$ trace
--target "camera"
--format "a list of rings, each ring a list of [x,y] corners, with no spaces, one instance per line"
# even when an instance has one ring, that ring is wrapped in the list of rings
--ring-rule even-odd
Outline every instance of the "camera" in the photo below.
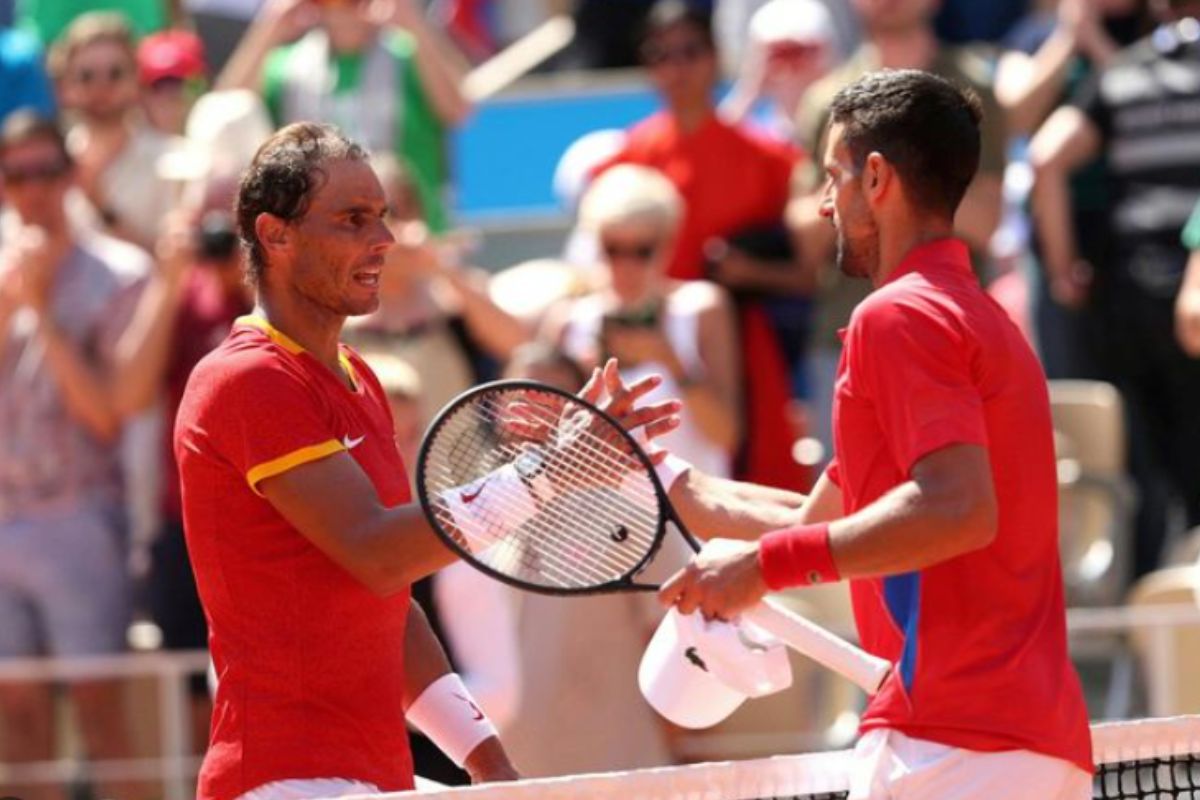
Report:
[[[199,261],[220,262],[229,260],[235,253],[239,243],[232,216],[227,212],[215,210],[202,215],[196,234],[196,248]]]

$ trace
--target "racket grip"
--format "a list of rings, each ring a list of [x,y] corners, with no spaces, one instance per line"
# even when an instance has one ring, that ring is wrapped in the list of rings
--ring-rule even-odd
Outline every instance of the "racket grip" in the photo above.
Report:
[[[766,631],[797,651],[852,681],[870,695],[877,691],[892,668],[888,661],[868,653],[784,606],[777,600],[765,598],[762,602],[742,614],[743,618]]]

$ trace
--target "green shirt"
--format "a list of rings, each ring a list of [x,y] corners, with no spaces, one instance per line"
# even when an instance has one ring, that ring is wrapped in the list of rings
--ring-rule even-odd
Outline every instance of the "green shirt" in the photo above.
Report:
[[[15,17],[19,25],[37,35],[42,42],[48,45],[57,39],[75,18],[85,13],[95,11],[116,11],[124,15],[139,38],[167,27],[168,20],[165,0],[16,0]]]
[[[447,228],[447,215],[443,195],[448,173],[442,124],[435,114],[422,86],[415,61],[416,42],[401,30],[382,33],[384,46],[396,61],[398,87],[400,96],[395,104],[395,130],[393,138],[395,154],[411,171],[425,211],[426,221],[432,231],[441,232]],[[265,103],[276,126],[296,121],[284,118],[285,82],[289,73],[289,62],[295,51],[294,45],[286,45],[271,51],[265,63],[263,93]],[[363,76],[364,53],[332,53],[331,72],[334,76],[334,96],[358,92]]]

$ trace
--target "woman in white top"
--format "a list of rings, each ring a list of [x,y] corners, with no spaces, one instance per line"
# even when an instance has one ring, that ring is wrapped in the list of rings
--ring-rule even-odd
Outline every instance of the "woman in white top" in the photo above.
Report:
[[[553,308],[544,322],[543,335],[588,369],[611,356],[618,358],[627,381],[655,371],[664,376],[663,384],[647,400],[683,397],[685,410],[679,428],[661,440],[663,445],[708,473],[727,477],[742,434],[740,384],[736,321],[731,301],[721,286],[705,281],[679,282],[667,278],[666,270],[683,213],[683,202],[671,183],[657,170],[635,165],[619,165],[601,174],[586,191],[580,205],[580,226],[596,235],[604,283],[597,291]]]

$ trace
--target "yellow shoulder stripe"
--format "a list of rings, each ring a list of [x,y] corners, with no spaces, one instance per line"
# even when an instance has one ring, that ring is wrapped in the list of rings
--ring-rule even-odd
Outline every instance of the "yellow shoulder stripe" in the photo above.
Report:
[[[246,479],[251,489],[259,496],[263,495],[258,489],[258,484],[265,479],[281,474],[302,464],[317,460],[346,449],[343,443],[333,439],[314,445],[303,447],[279,457],[254,467],[247,472]]]

